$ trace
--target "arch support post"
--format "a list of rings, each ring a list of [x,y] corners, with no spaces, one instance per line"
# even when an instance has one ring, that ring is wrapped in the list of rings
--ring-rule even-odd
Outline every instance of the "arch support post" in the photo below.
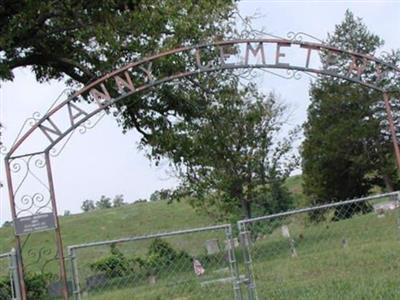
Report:
[[[19,292],[21,296],[21,300],[27,300],[27,296],[25,283],[24,276],[24,268],[22,254],[22,250],[20,237],[16,235],[16,252],[17,270],[19,286],[20,291]],[[5,159],[5,168],[7,180],[9,194],[9,198],[12,216],[14,222],[17,217],[16,213],[15,200],[11,172],[10,165],[8,156]]]
[[[59,268],[60,272],[59,276],[60,278],[60,282],[62,286],[62,295],[64,300],[68,300],[68,291],[67,278],[64,253],[63,244],[60,229],[59,220],[56,203],[55,196],[54,184],[50,161],[50,156],[48,150],[45,154],[45,159],[47,171],[50,196],[52,207],[56,225],[55,232],[57,251],[59,262]]]
[[[388,123],[389,123],[389,128],[394,149],[397,166],[398,171],[400,174],[400,147],[399,142],[397,138],[397,133],[393,118],[393,115],[390,102],[390,97],[388,93],[384,92],[383,94]]]

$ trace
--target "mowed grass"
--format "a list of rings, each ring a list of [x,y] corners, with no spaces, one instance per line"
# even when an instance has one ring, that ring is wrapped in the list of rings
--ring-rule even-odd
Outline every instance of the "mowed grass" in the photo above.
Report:
[[[172,292],[170,286],[144,287],[141,289],[135,289],[135,290],[127,288],[126,289],[114,290],[102,293],[88,295],[83,297],[84,299],[93,300],[111,300],[124,299],[147,300],[162,300],[166,299],[177,300],[201,300],[208,299],[229,300],[234,299],[232,288],[232,286],[228,284],[222,284],[216,285],[212,288],[205,288],[196,283],[192,283],[191,285],[187,285],[181,288],[179,292],[174,291]]]
[[[172,300],[194,300],[211,299],[228,300],[233,299],[233,291],[231,282],[228,281],[224,282],[213,281],[209,276],[200,277],[187,273],[185,280],[181,275],[179,281],[176,276],[165,277],[158,280],[156,284],[144,284],[130,288],[128,283],[124,288],[105,290],[97,292],[83,293],[83,299],[94,300],[140,299],[157,300],[171,299]],[[209,284],[203,285],[207,281],[211,282]]]
[[[350,219],[333,222],[310,223],[306,214],[293,216],[279,221],[288,226],[298,256],[293,256],[289,239],[283,236],[279,224],[272,232],[252,243],[251,250],[256,287],[259,299],[300,299],[304,300],[313,299],[400,299],[400,279],[398,275],[400,271],[400,250],[398,222],[398,211],[391,211],[380,217],[373,212],[363,215],[357,215]],[[138,286],[125,287],[117,290],[111,290],[85,294],[83,298],[92,300],[119,299],[169,299],[173,300],[222,299],[233,299],[231,282],[219,283],[208,286],[201,286],[202,278],[197,278],[191,274],[183,274],[189,279],[173,285],[174,276],[160,279],[156,284],[152,285],[145,282]],[[246,273],[241,250],[237,249],[237,255],[241,275]],[[243,299],[247,299],[247,286],[242,284]]]
[[[398,223],[398,211],[393,211],[380,218],[374,213],[356,216],[350,219],[336,222],[325,222],[313,225],[305,223],[306,216],[297,216],[285,221],[289,228],[297,256],[293,256],[289,239],[282,236],[280,226],[271,234],[253,244],[251,252],[258,295],[260,299],[400,299],[400,279],[398,275],[400,271],[400,248]]]

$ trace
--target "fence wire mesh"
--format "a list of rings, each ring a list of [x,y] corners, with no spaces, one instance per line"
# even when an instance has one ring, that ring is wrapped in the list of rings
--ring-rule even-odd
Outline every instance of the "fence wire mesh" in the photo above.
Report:
[[[75,299],[175,299],[233,299],[234,295],[235,275],[233,251],[231,245],[231,229],[230,225],[217,226],[130,238],[118,240],[69,247],[74,282],[73,287]]]
[[[398,287],[400,283],[398,276],[400,265],[399,254],[399,193],[392,193],[364,198],[308,208],[238,222],[243,247],[245,267],[247,273],[249,298],[254,299],[399,299],[400,292]]]

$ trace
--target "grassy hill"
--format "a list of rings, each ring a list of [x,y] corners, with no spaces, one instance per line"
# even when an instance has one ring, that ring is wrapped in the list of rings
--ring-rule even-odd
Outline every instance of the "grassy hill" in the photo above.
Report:
[[[302,183],[303,185],[302,175],[295,175],[293,176],[292,176],[287,179],[285,184],[289,191],[290,191],[294,198],[294,206],[297,207],[305,207],[308,205],[306,196],[304,195],[303,190]]]
[[[397,275],[400,269],[398,227],[399,222],[398,209],[378,216],[375,212],[355,215],[351,218],[332,222],[333,210],[323,212],[327,217],[320,222],[311,222],[307,213],[297,214],[275,220],[255,223],[251,230],[252,234],[256,233],[250,249],[259,299],[398,299],[397,287],[400,282]],[[195,276],[190,262],[178,261],[171,265],[166,265],[156,272],[153,284],[149,280],[153,275],[152,271],[136,268],[134,272],[107,279],[102,286],[92,288],[88,287],[88,279],[100,274],[89,266],[95,262],[103,261],[110,256],[110,245],[96,247],[79,250],[77,257],[81,286],[84,290],[83,299],[103,300],[136,299],[185,299],[204,299],[205,294],[210,299],[232,299],[232,285],[225,279],[230,277],[225,251],[210,256],[205,249],[205,240],[217,239],[219,244],[224,249],[225,236],[223,232],[211,232],[185,236],[177,236],[164,239],[177,251],[184,251],[188,256],[199,258],[206,270],[206,274],[201,277]],[[212,225],[213,221],[205,215],[198,214],[185,202],[169,204],[165,202],[152,202],[127,205],[119,208],[99,210],[87,213],[61,217],[62,234],[65,246],[76,244],[105,240]],[[126,263],[134,261],[138,258],[145,259],[151,244],[151,240],[146,240],[116,245],[126,258]],[[301,176],[293,176],[286,182],[288,189],[294,194],[297,206],[304,206],[305,202],[301,187]],[[35,234],[35,239],[29,240],[26,247],[39,249],[54,244],[53,236],[49,232]],[[13,245],[12,228],[1,228],[0,233],[0,252],[8,251]],[[237,247],[236,252],[240,274],[246,273],[242,250]],[[281,233],[284,224],[290,232],[291,240]],[[38,256],[32,255],[26,261],[32,264]],[[293,256],[293,246],[296,250],[296,257]],[[246,291],[244,283],[242,289]],[[56,270],[55,265],[51,270]]]
[[[191,206],[184,201],[170,204],[162,202],[153,202],[130,204],[123,207],[100,210],[96,210],[91,212],[60,217],[63,240],[65,246],[97,241],[122,238],[123,237],[132,236],[190,228],[216,224],[208,216],[195,211]],[[0,228],[0,253],[7,252],[14,246],[13,228],[10,227],[6,228]],[[292,192],[295,197],[296,203],[300,205],[304,202],[301,185],[301,175],[297,175],[289,178],[287,182],[288,189]],[[42,246],[50,245],[52,241],[50,234],[46,233],[37,233],[35,236],[35,241],[30,241],[33,246]]]
[[[131,204],[118,208],[98,210],[86,213],[60,217],[63,240],[65,246],[96,241],[122,238],[123,237],[140,235],[203,226],[213,225],[213,221],[206,216],[195,212],[191,206],[184,202],[168,204],[167,202],[160,201],[154,202]],[[9,251],[14,245],[13,229],[9,227],[0,229],[0,253]],[[43,247],[51,244],[52,240],[50,233],[36,233],[34,241],[30,240],[30,245]]]

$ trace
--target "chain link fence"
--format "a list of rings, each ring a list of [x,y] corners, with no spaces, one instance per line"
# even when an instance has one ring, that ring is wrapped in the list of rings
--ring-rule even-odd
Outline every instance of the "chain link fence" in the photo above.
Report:
[[[204,299],[205,295],[210,299],[239,299],[239,289],[236,285],[238,277],[235,258],[234,247],[231,237],[232,233],[230,225],[215,226],[149,235],[124,239],[72,246],[68,248],[73,276],[73,294],[75,299],[149,299],[173,299],[177,300],[194,299]]]
[[[238,222],[241,239],[245,268],[248,280],[247,291],[250,299],[399,299],[400,295],[398,274],[400,267],[399,219],[398,208],[400,203],[399,193],[396,192],[291,211]]]
[[[238,238],[233,236],[231,225],[220,225],[83,244],[68,247],[68,254],[66,259],[69,291],[71,299],[111,300],[128,299],[164,300],[229,299],[241,300],[272,299],[399,299],[400,241],[400,193],[396,192],[289,211],[238,222]],[[15,252],[0,255],[0,299],[20,299],[14,291],[19,291],[17,285]],[[61,286],[55,283],[51,286],[58,291]]]
[[[11,252],[7,253],[0,254],[0,299],[9,300],[9,299],[16,300],[20,300],[19,289],[17,277],[17,273],[16,269],[17,267],[15,251],[13,249]]]

